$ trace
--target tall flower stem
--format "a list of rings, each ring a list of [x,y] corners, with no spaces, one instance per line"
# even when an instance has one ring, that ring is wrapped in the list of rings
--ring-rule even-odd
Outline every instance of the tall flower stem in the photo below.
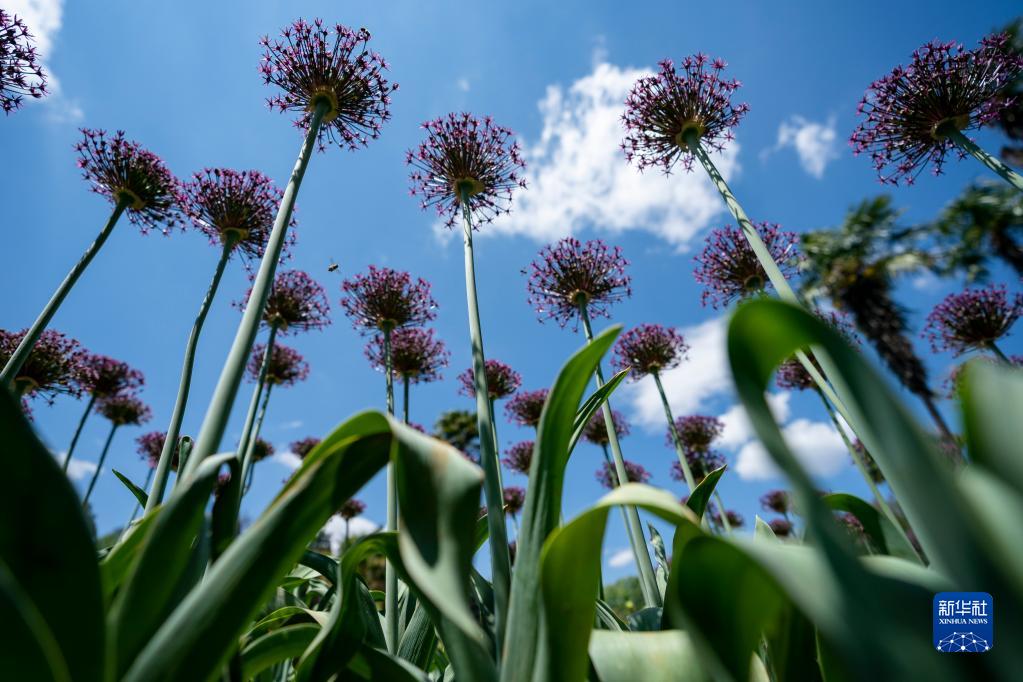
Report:
[[[261,365],[259,375],[252,395],[236,453],[241,460],[242,468],[242,483],[244,484],[249,467],[249,461],[250,443],[256,438],[253,434],[259,410],[259,403],[265,386],[269,363],[274,346],[277,329],[277,324],[271,324],[265,351]]]
[[[118,424],[113,423],[109,432],[95,470],[82,502],[83,507],[87,504],[99,476],[108,453],[114,436],[119,426]]]
[[[410,395],[410,385],[407,377],[403,377],[403,421],[406,425],[410,423],[409,399]]]
[[[225,235],[222,251],[206,294],[200,306],[187,342],[183,366],[179,383],[179,387],[163,447],[155,472],[152,487],[149,491],[145,512],[148,513],[162,502],[175,449],[183,420],[189,394],[196,350],[202,328],[226,267],[231,252],[238,240],[238,234],[232,231]]]
[[[243,486],[242,493],[244,495],[248,492],[254,473],[254,455],[257,443],[265,417],[270,396],[273,384],[266,384],[257,418],[248,439],[246,449],[244,453],[242,475]]]
[[[1011,365],[1012,363],[1006,354],[992,341],[985,346],[1002,362],[1006,364]]]
[[[652,376],[654,380],[659,393],[668,423],[673,443],[675,447],[679,462],[690,494],[696,489],[696,482],[686,459],[684,450],[674,420],[672,412],[663,387],[659,372],[651,372]]]
[[[511,568],[503,506],[503,492],[500,479],[500,467],[494,434],[492,410],[487,382],[482,334],[477,296],[472,238],[472,218],[468,204],[469,194],[467,189],[460,189],[463,218],[463,232],[466,290],[476,398],[482,467],[484,471],[484,487],[486,500],[493,584],[495,597],[496,651],[502,652],[510,592]]]
[[[191,456],[183,472],[184,477],[190,477],[205,458],[214,453],[220,445],[244,372],[248,355],[251,351],[285,240],[298,192],[317,138],[324,117],[331,106],[325,98],[316,102],[307,133],[281,203],[237,333],[209,406]]]
[[[612,458],[606,444],[602,444],[601,447],[606,463],[609,468],[610,477],[616,487],[621,484]],[[627,536],[630,545],[635,551],[636,543],[633,533],[627,508],[623,506],[618,506],[621,511]],[[603,592],[603,585],[601,580],[600,591]]]
[[[638,513],[635,507],[627,506],[623,508],[635,558],[640,575],[640,583],[644,596],[644,600],[647,606],[660,606],[662,602],[656,583],[652,562],[646,547],[643,532]],[[619,483],[628,480],[623,457],[611,412],[610,404],[606,399],[602,405],[605,427],[614,461],[616,475]],[[593,335],[585,301],[581,301],[579,305],[580,317],[582,322],[587,343],[592,343]],[[598,388],[605,385],[601,366],[598,362],[595,374]]]
[[[960,131],[955,129],[944,131],[954,143],[997,174],[1018,190],[1023,191],[1023,176],[1013,170],[1007,165],[978,146]]]
[[[122,213],[131,205],[132,201],[127,195],[123,195],[118,201],[104,227],[76,264],[72,268],[21,341],[0,373],[0,385],[11,387],[18,374],[41,335],[48,325],[64,300],[82,274],[109,237]]]
[[[392,654],[397,652],[399,633],[398,594],[398,583],[397,574],[391,561],[385,563],[385,596],[384,631],[388,652]],[[398,531],[398,508],[397,483],[393,464],[388,462],[386,476],[387,495],[386,504],[386,530],[390,532]],[[391,352],[391,327],[385,326],[383,333],[387,411],[389,415],[394,416],[394,397]],[[407,380],[405,397],[407,413]]]
[[[732,529],[724,503],[719,491],[715,489],[714,496],[719,507],[722,524],[727,534],[732,534]]]
[[[78,424],[63,463],[63,471],[68,471],[69,464],[80,436],[83,430],[86,421],[96,401],[96,397],[92,394],[87,403],[86,408]]]

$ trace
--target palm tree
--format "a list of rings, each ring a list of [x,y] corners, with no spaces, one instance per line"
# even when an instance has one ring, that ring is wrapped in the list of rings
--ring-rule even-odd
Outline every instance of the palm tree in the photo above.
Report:
[[[988,265],[993,256],[1002,260],[1023,277],[1023,248],[1018,240],[1023,237],[1023,194],[1001,183],[982,182],[967,186],[959,197],[952,201],[926,229],[933,237],[937,248],[936,261],[939,274],[946,275],[962,271],[966,274],[967,281],[984,280],[988,275]]]
[[[892,298],[892,278],[901,273],[920,269],[930,264],[930,257],[916,248],[910,238],[916,233],[911,229],[902,229],[895,224],[900,213],[892,207],[890,196],[882,196],[862,202],[851,210],[838,228],[809,232],[802,236],[802,247],[806,258],[803,285],[804,294],[811,300],[821,296],[829,297],[835,306],[850,313],[858,329],[872,344],[881,358],[905,387],[922,400],[943,437],[951,441],[952,435],[936,406],[924,363],[917,355],[909,336],[905,309]]]
[[[1023,74],[1006,87],[1003,96],[1013,98],[1013,103],[1002,110],[998,120],[998,125],[1013,144],[1003,146],[1001,152],[1003,159],[1011,164],[1019,166],[1023,165]],[[1023,55],[1023,18],[1017,18],[1002,30],[1011,37],[1011,45],[1016,54]]]

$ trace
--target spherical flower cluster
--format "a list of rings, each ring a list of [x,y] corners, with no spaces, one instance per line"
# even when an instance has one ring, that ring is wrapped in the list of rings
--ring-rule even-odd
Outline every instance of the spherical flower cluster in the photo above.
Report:
[[[300,19],[282,31],[281,39],[272,41],[266,36],[259,41],[265,50],[259,69],[266,85],[274,84],[284,92],[266,100],[271,109],[298,112],[295,126],[306,131],[310,126],[314,109],[323,102],[328,106],[317,139],[321,152],[330,142],[353,151],[378,137],[383,122],[389,119],[390,93],[399,87],[388,82],[383,73],[388,65],[381,56],[368,49],[369,31],[363,28],[356,31],[339,24],[330,29],[318,18],[311,24]]]
[[[367,274],[358,274],[342,283],[342,291],[347,295],[341,302],[346,313],[352,320],[354,326],[366,332],[393,330],[404,327],[421,326],[435,318],[437,304],[431,297],[429,283],[421,278],[413,281],[409,273],[388,268],[377,268],[371,265]]]
[[[734,300],[748,297],[763,291],[771,286],[766,272],[742,230],[727,224],[724,228],[714,229],[707,238],[702,252],[695,257],[694,279],[705,287],[701,299],[703,305],[711,304],[713,308],[725,307]],[[797,274],[800,258],[797,246],[800,238],[795,233],[782,230],[779,225],[761,221],[753,225],[776,264],[787,279]]]
[[[448,365],[450,355],[443,342],[435,338],[433,329],[409,327],[397,329],[391,333],[390,347],[392,375],[412,383],[428,383],[442,378],[440,370]],[[383,335],[378,334],[372,338],[364,350],[372,366],[383,372],[386,366]]]
[[[286,335],[298,332],[324,328],[331,323],[329,315],[330,305],[324,288],[306,273],[297,269],[277,273],[262,314],[262,321],[267,327],[276,325],[278,334]],[[235,307],[244,311],[252,292],[250,288],[243,300],[235,302]]]
[[[45,73],[39,64],[35,46],[31,42],[32,36],[29,32],[25,23],[16,16],[0,10],[0,108],[8,115],[20,107],[24,97],[40,98],[47,93]]]
[[[609,316],[608,306],[631,296],[630,279],[625,270],[629,263],[623,256],[619,247],[609,247],[600,239],[583,243],[571,236],[543,248],[531,264],[528,282],[529,302],[541,316],[555,319],[563,327],[580,314],[580,308],[585,307],[590,316]]]
[[[700,452],[709,449],[711,443],[723,433],[724,425],[722,421],[716,417],[701,415],[691,415],[676,418],[674,422],[675,429],[683,449]],[[674,447],[674,441],[671,429],[666,433],[666,444],[670,447]]]
[[[924,333],[929,339],[935,352],[952,349],[957,355],[973,349],[989,348],[994,342],[1006,335],[1023,311],[1023,294],[1017,293],[1009,295],[1004,286],[990,286],[984,289],[970,290],[948,296],[928,315]]]
[[[271,350],[267,365],[265,380],[267,384],[277,386],[291,386],[308,378],[310,369],[308,364],[298,352],[291,348],[275,342]],[[254,346],[247,366],[247,370],[251,380],[258,381],[266,352],[266,345],[261,343]]]
[[[154,431],[142,435],[136,439],[138,454],[145,460],[151,468],[155,469],[158,465],[166,439],[166,432],[158,431]],[[179,464],[179,447],[174,447],[172,454],[172,459],[170,465],[171,470],[177,471]]]
[[[615,352],[612,364],[618,369],[629,369],[631,380],[638,380],[647,374],[654,374],[677,367],[685,357],[688,347],[682,335],[674,329],[657,324],[642,324],[620,336],[615,346]]]
[[[791,522],[782,518],[780,519],[774,519],[770,521],[768,525],[777,537],[789,537],[793,531],[793,527]]]
[[[525,475],[529,474],[530,467],[532,460],[535,442],[531,440],[525,440],[517,443],[511,446],[506,452],[506,457],[501,460],[509,469]]]
[[[513,517],[517,516],[524,506],[526,492],[523,488],[514,486],[509,486],[504,488],[503,493],[504,508],[506,512]]]
[[[14,379],[14,385],[23,387],[25,396],[42,396],[51,404],[57,395],[66,394],[76,397],[81,394],[82,363],[85,357],[85,352],[77,341],[53,330],[46,330],[41,335]],[[5,366],[25,336],[26,330],[15,332],[0,330],[0,367]]]
[[[686,449],[684,454],[688,466],[697,484],[701,482],[712,472],[726,465],[726,461],[723,455],[714,450],[696,450]],[[679,461],[674,459],[670,466],[670,474],[673,480],[684,481],[685,477]]]
[[[582,437],[589,442],[598,445],[606,445],[610,442],[608,436],[603,410],[599,408],[592,416],[583,431]],[[630,428],[624,416],[616,410],[611,410],[612,422],[616,436],[620,438],[626,436],[630,433]]]
[[[596,479],[604,487],[611,490],[617,487],[618,478],[614,465],[606,461],[601,468],[596,472]],[[624,464],[626,472],[627,482],[636,483],[646,483],[650,478],[650,474],[640,465],[625,459]]]
[[[1007,85],[1013,82],[1023,69],[1023,58],[1013,52],[1008,35],[996,35],[983,38],[978,49],[968,51],[960,44],[931,41],[915,51],[909,67],[898,66],[892,72],[871,84],[859,105],[858,113],[866,117],[849,139],[855,154],[869,153],[882,182],[896,184],[902,180],[911,185],[927,163],[931,164],[936,175],[941,173],[946,154],[957,147],[950,133],[979,128],[997,119],[1003,110],[1013,105],[1013,99],[999,96]],[[958,150],[960,158],[965,152]]]
[[[140,389],[144,384],[144,377],[140,371],[130,367],[127,363],[105,356],[97,354],[85,353],[82,358],[79,381],[84,391],[96,398],[102,398],[125,392],[130,392]]]
[[[129,425],[139,425],[150,420],[151,416],[150,408],[134,395],[122,393],[104,398],[97,403],[96,411],[117,426]]]
[[[257,437],[252,445],[252,462],[259,462],[273,455],[275,451],[274,447],[267,441],[260,437]]]
[[[660,73],[637,80],[626,100],[626,109],[622,119],[627,132],[622,147],[627,159],[642,169],[658,165],[668,174],[680,160],[687,171],[692,169],[694,154],[693,143],[720,151],[733,137],[732,130],[749,110],[748,104],[732,105],[731,97],[741,84],[736,80],[727,80],[721,75],[726,65],[724,61],[697,54],[683,59],[680,71],[672,60],[666,59],[659,63]]]
[[[237,171],[225,168],[214,168],[194,173],[191,181],[183,185],[183,211],[214,245],[223,244],[230,236],[236,240],[233,249],[252,259],[262,258],[283,194],[274,184],[272,180],[258,171]],[[294,240],[294,233],[289,230],[285,250]],[[290,225],[296,225],[293,218]]]
[[[181,221],[179,205],[183,202],[178,181],[158,156],[142,148],[138,143],[126,140],[123,131],[118,131],[109,139],[103,130],[81,129],[83,140],[74,146],[79,156],[77,164],[94,192],[106,197],[115,204],[126,202],[128,219],[145,234],[151,229],[160,229],[165,235]]]
[[[348,521],[359,516],[364,512],[366,505],[357,499],[351,498],[344,503],[338,512],[339,516]]]
[[[289,450],[303,460],[321,441],[321,439],[313,437],[308,437],[294,442],[289,445]]]
[[[525,166],[518,143],[511,142],[512,130],[494,124],[490,116],[480,120],[468,113],[452,114],[424,123],[422,127],[427,131],[427,139],[414,151],[407,151],[406,163],[412,167],[410,195],[420,198],[423,210],[433,205],[439,217],[444,218],[448,227],[453,227],[461,212],[463,199],[477,224],[490,222],[500,214],[509,212],[514,187],[526,188],[526,182],[519,174]]]
[[[734,510],[726,510],[725,514],[727,518],[729,526],[734,530],[742,527],[746,524],[743,516]],[[712,521],[719,527],[723,527],[722,515],[716,511],[712,515]]]
[[[810,374],[796,357],[791,357],[779,366],[776,372],[775,379],[776,385],[783,390],[796,390],[800,391],[814,388],[816,384]],[[848,318],[843,314],[830,311],[824,311],[817,309],[814,314],[834,330],[851,346],[858,348],[860,344],[860,340]],[[824,372],[814,356],[808,355],[810,361],[823,376]]]
[[[512,423],[522,426],[536,428],[539,424],[543,408],[549,392],[547,388],[530,391],[521,391],[509,400],[505,407],[506,416]]]
[[[488,396],[491,400],[503,399],[514,393],[521,384],[521,376],[508,365],[498,360],[488,359],[485,363],[485,373],[487,382]],[[475,397],[475,377],[473,368],[468,368],[457,377],[460,385],[459,393],[468,397]]]
[[[759,498],[761,507],[766,511],[772,511],[779,514],[788,514],[792,508],[792,501],[790,493],[784,490],[773,490],[766,493]]]

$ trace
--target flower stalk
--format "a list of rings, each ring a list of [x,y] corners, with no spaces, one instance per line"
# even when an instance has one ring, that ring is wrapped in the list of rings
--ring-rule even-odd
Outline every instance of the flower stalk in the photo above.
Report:
[[[82,502],[83,508],[87,505],[108,454],[112,441],[116,432],[120,424],[114,421],[112,424],[94,472]]]
[[[697,485],[691,470],[686,459],[683,446],[677,430],[668,400],[662,384],[659,372],[651,372],[658,390],[669,426],[669,428],[679,461],[682,472],[690,494],[694,491]]]
[[[258,436],[256,424],[259,413],[260,399],[266,386],[266,379],[278,328],[278,324],[271,324],[265,352],[261,363],[257,380],[250,403],[239,444],[236,452],[242,461],[242,481],[245,482],[251,463],[252,444]]]
[[[959,130],[954,128],[946,132],[948,138],[952,140],[955,144],[1005,180],[1017,190],[1023,191],[1023,176],[1013,170],[1006,164],[980,147]]]
[[[66,455],[62,467],[66,473],[78,441],[83,430],[86,421],[96,402],[96,395],[91,395],[87,403],[86,408],[77,426]]]
[[[398,580],[396,571],[391,561],[385,563],[385,596],[384,631],[388,652],[392,654],[397,652],[399,636],[398,589]],[[386,474],[387,497],[386,502],[386,531],[395,532],[398,528],[398,499],[397,482],[393,464],[388,462]],[[392,328],[386,324],[383,331],[387,413],[394,417],[394,397],[391,352],[391,338]],[[405,398],[406,424],[407,420],[408,383],[406,379],[405,384]]]

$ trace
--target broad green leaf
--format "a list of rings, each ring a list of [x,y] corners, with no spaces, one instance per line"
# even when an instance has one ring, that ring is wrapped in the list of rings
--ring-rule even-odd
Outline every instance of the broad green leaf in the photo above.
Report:
[[[16,610],[20,615],[6,624],[17,628],[16,621],[26,622],[35,633],[49,632],[59,654],[50,662],[54,671],[66,670],[74,680],[87,682],[103,680],[106,644],[103,620],[103,599],[95,548],[76,492],[65,474],[49,452],[36,437],[17,403],[5,388],[0,388],[0,432],[3,442],[0,452],[0,469],[4,474],[4,490],[0,498],[0,565],[5,565],[8,573],[4,610]],[[32,675],[22,676],[10,667],[0,667],[3,676],[12,679],[33,679]],[[43,652],[51,652],[54,647],[40,643]],[[26,644],[23,652],[27,657],[31,645]]]
[[[655,577],[660,595],[662,600],[666,590],[668,573],[670,572],[670,565],[667,557],[664,543],[660,534],[652,524],[648,524],[648,528],[650,533],[650,541],[656,562]],[[660,613],[662,609],[656,608],[657,612]]]
[[[607,603],[598,599],[596,602],[596,614],[597,622],[605,629],[615,631],[628,631],[629,627],[627,623],[621,619]]]
[[[256,639],[244,647],[241,653],[241,667],[243,678],[248,680],[277,663],[301,656],[320,630],[320,625],[305,623],[276,629]]]
[[[754,538],[777,542],[779,539],[770,525],[757,515],[755,519]]]
[[[972,463],[983,467],[1009,484],[1018,496],[1023,496],[1023,372],[1018,369],[983,361],[971,361],[963,371],[960,394],[962,398],[964,428]]]
[[[16,582],[7,567],[0,560],[0,620],[4,625],[5,634],[0,638],[0,658],[5,676],[21,680],[58,680],[62,682],[70,682],[72,678],[65,659],[61,652],[52,632],[28,596]]]
[[[396,653],[398,657],[408,661],[420,669],[427,669],[437,645],[437,638],[433,623],[424,605],[417,602],[410,620],[403,633]]]
[[[343,679],[364,680],[386,680],[390,682],[430,682],[430,678],[423,672],[407,662],[392,656],[383,651],[363,645],[348,666],[347,674]]]
[[[639,632],[661,631],[661,627],[663,611],[663,607],[646,607],[628,616],[627,621],[630,631]]]
[[[698,519],[702,520],[704,514],[719,480],[727,468],[727,465],[712,471],[701,481],[690,495],[686,501],[686,506],[693,510]]]
[[[850,513],[859,520],[872,545],[881,553],[898,557],[919,564],[919,558],[912,546],[907,542],[903,533],[896,529],[888,518],[867,502],[853,495],[842,493],[833,493],[822,497],[823,502],[831,509]]]
[[[115,469],[112,469],[112,473],[119,479],[132,494],[142,507],[144,508],[148,499],[146,492],[137,486],[129,479],[124,475]]]
[[[630,370],[626,368],[618,372],[586,399],[579,407],[574,419],[572,433],[568,447],[569,454],[573,451],[587,425],[593,416],[623,382]]]
[[[694,649],[686,633],[676,630],[660,632],[617,632],[596,630],[591,633],[589,643],[589,655],[600,682],[703,682],[710,682],[711,678],[702,672]]]
[[[155,511],[145,516],[127,529],[124,534],[99,563],[100,575],[102,583],[104,602],[109,604],[133,565],[137,557],[145,539],[152,530],[152,526],[159,512]]]
[[[210,528],[210,554],[214,562],[219,558],[231,543],[238,531],[238,513],[242,491],[242,467],[240,458],[236,455],[230,457],[224,462],[229,468],[229,477],[226,483],[221,485],[215,498],[212,510]]]

